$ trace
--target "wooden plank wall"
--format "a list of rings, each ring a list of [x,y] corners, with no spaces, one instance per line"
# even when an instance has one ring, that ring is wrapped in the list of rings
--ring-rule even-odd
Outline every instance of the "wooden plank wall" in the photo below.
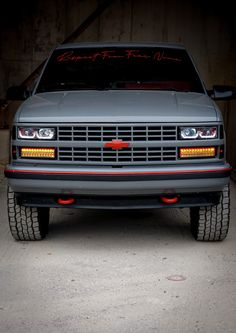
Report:
[[[224,8],[220,2],[211,0],[200,0],[196,1],[182,0],[115,0],[113,4],[79,37],[77,41],[146,41],[175,42],[184,44],[193,57],[208,89],[215,83],[220,84],[228,84],[236,86],[236,28],[234,23],[233,10],[229,4]],[[23,0],[20,3],[17,17],[4,19],[4,10],[0,14],[0,74],[2,79],[0,83],[0,98],[4,98],[7,87],[11,85],[17,85],[27,77],[48,55],[52,48],[58,44],[78,26],[97,6],[103,0],[37,0],[33,1]],[[228,158],[236,169],[236,108],[235,101],[219,104],[223,112],[226,126],[228,143]],[[21,10],[22,2],[27,2],[27,10]]]

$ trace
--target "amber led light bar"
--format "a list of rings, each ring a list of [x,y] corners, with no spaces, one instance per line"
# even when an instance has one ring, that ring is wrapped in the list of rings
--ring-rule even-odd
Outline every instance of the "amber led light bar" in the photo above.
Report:
[[[24,158],[38,158],[53,159],[56,157],[55,148],[27,148],[23,147],[25,148],[21,148],[21,157]]]
[[[180,158],[190,158],[211,157],[215,157],[216,153],[216,148],[214,147],[198,147],[196,148],[180,148]]]

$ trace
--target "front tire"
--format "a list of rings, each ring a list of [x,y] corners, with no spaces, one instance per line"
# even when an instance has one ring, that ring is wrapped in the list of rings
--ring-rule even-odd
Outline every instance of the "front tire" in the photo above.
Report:
[[[12,235],[15,240],[27,241],[42,240],[46,235],[48,231],[49,219],[49,208],[35,207],[27,207],[17,204],[15,193],[8,187],[8,214],[10,230]]]
[[[220,198],[219,204],[213,206],[205,207],[194,207],[190,208],[190,212],[191,230],[193,235],[196,240],[201,241],[221,241],[225,239],[227,235],[229,227],[230,217],[230,189],[228,184],[222,192]]]

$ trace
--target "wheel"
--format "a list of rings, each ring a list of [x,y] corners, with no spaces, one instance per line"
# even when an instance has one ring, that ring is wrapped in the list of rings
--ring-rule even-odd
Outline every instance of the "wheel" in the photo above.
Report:
[[[15,240],[30,241],[43,239],[46,235],[48,231],[49,219],[49,208],[35,207],[27,207],[20,205],[16,204],[16,197],[14,192],[8,187],[8,214],[10,230],[12,235]]]
[[[205,207],[194,207],[190,208],[191,231],[195,239],[199,241],[220,241],[225,239],[227,235],[229,227],[230,217],[230,189],[228,184],[222,191],[219,204],[213,206]]]

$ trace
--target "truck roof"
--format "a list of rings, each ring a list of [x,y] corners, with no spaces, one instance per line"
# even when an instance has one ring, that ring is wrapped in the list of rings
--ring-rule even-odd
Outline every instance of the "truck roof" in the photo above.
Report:
[[[149,48],[156,47],[161,47],[175,49],[185,49],[185,47],[181,44],[167,43],[147,42],[82,42],[80,43],[74,43],[62,44],[57,46],[56,49],[61,49],[82,48],[88,48],[109,47],[151,47]]]

